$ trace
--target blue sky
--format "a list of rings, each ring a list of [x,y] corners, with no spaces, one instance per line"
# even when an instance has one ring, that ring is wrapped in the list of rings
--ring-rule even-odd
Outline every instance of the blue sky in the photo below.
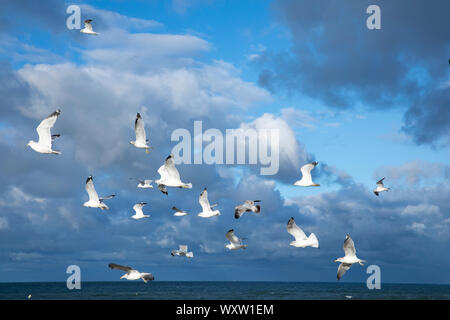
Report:
[[[449,79],[450,26],[445,14],[450,8],[445,0],[428,5],[421,1],[319,1],[315,2],[282,0],[262,1],[98,1],[68,2],[52,0],[38,2],[22,1],[2,1],[0,15],[0,96],[0,180],[0,281],[61,281],[66,279],[65,269],[71,264],[80,265],[83,281],[117,280],[120,275],[106,267],[111,261],[154,273],[157,280],[235,280],[334,281],[345,234],[350,232],[361,258],[381,267],[383,282],[449,283],[450,208]],[[170,140],[171,131],[181,127],[191,131],[195,120],[203,120],[203,127],[223,130],[243,127],[280,129],[280,172],[273,176],[260,176],[258,168],[241,165],[178,165],[183,180],[193,183],[192,190],[170,190],[167,197],[156,190],[137,190],[128,177],[158,178],[157,170],[174,145]],[[35,129],[39,121],[59,107],[62,111],[53,131],[62,134],[55,147],[64,153],[57,157],[38,154],[23,146],[36,136]],[[290,248],[286,224],[292,215],[306,233],[315,232],[321,244],[321,250]],[[107,213],[82,207],[85,200],[84,181],[92,173],[99,194],[117,193],[117,197],[107,202],[111,209]],[[91,18],[99,36],[90,37],[66,28],[66,8],[73,3],[81,7],[81,20]],[[135,113],[142,113],[153,149],[149,156],[131,146]],[[300,176],[300,166],[314,159],[320,162],[314,173],[320,188],[304,189],[291,186]],[[207,186],[211,203],[219,203],[220,217],[204,220],[195,215],[199,212],[198,193]],[[251,198],[263,200],[261,215],[233,219],[233,206]],[[246,251],[227,252],[225,232],[232,228],[250,244]],[[382,30],[367,30],[365,9],[376,2],[382,11]],[[146,211],[152,218],[137,222],[130,219],[134,202],[147,201]],[[188,261],[171,257],[169,251],[184,243],[194,251],[195,259]],[[341,281],[366,281],[366,267],[353,266]],[[376,198],[371,191],[381,177],[392,190]],[[173,204],[193,214],[179,219],[170,215]]]

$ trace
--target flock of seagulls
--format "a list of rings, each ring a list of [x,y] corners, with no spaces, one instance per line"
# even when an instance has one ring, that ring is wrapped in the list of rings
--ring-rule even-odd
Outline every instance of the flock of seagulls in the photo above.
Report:
[[[61,113],[60,108],[45,118],[38,126],[36,130],[39,137],[39,142],[29,141],[27,145],[36,152],[44,154],[61,154],[61,152],[53,150],[52,144],[54,139],[61,136],[57,134],[52,135],[51,130]],[[161,192],[168,196],[168,187],[190,189],[192,188],[192,183],[186,183],[182,181],[174,162],[173,155],[168,155],[163,164],[157,171],[161,177],[155,183]],[[313,232],[307,237],[305,232],[296,224],[292,216],[287,223],[287,232],[296,239],[289,244],[297,248],[303,248],[308,247],[319,248],[319,240]],[[340,263],[337,273],[338,281],[353,264],[358,263],[362,266],[365,261],[357,258],[354,243],[349,234],[347,234],[344,243],[345,256],[334,260]],[[99,208],[104,211],[110,208],[103,202],[116,196],[112,195],[99,197],[95,188],[92,174],[86,180],[85,188],[89,198],[82,206],[90,208]],[[152,147],[148,145],[143,118],[137,113],[134,129],[136,137],[135,141],[129,141],[136,148],[145,149],[147,154]],[[109,268],[121,270],[126,272],[120,279],[134,280],[141,279],[145,282],[154,280],[154,276],[150,273],[142,273],[130,267],[109,263]],[[202,209],[198,216],[204,218],[209,218],[222,215],[219,210],[213,210],[218,204],[210,205],[206,187],[199,195],[199,203]],[[295,182],[294,186],[309,187],[316,187],[321,186],[313,182],[311,172],[317,166],[319,162],[311,162],[301,167],[302,178]],[[235,207],[234,218],[239,219],[245,212],[252,212],[259,215],[261,210],[261,200],[245,200],[244,203]],[[243,240],[236,236],[233,229],[227,232],[225,236],[229,243],[224,246],[230,250],[246,249],[247,245],[243,244]],[[148,203],[140,202],[133,206],[135,214],[130,217],[135,220],[139,220],[151,217],[143,213],[143,207]],[[188,252],[187,245],[180,245],[178,249],[171,252],[171,256],[182,256],[193,259],[193,252]],[[129,178],[138,181],[137,188],[152,189],[153,180]],[[390,190],[383,185],[384,177],[376,183],[377,187],[373,192],[378,197],[380,193]],[[85,20],[85,28],[81,32],[95,34],[90,23],[93,20]],[[180,217],[188,215],[188,213],[173,206],[174,216]]]

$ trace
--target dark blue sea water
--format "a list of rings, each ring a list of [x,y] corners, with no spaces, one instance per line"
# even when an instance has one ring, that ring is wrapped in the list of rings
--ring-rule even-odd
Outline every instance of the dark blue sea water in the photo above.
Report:
[[[344,300],[349,299],[450,299],[450,285],[396,284],[384,284],[380,290],[368,290],[365,283],[323,283],[299,282],[293,283],[283,282],[153,282],[145,284],[141,281],[125,281],[121,282],[82,282],[80,290],[68,290],[65,282],[33,283],[0,283],[0,299],[26,299],[30,293],[33,300],[64,300],[81,299],[90,300],[94,299],[111,300],[120,299],[124,300],[133,299],[191,300],[204,299],[218,300],[222,299],[243,300],[283,299],[330,300],[340,299]]]

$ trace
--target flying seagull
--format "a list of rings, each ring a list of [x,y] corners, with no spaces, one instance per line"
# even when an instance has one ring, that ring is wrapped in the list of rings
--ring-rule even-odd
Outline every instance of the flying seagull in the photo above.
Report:
[[[115,195],[111,195],[103,197],[99,197],[95,189],[92,175],[91,175],[87,178],[85,188],[89,196],[89,201],[85,202],[82,206],[93,208],[99,208],[103,210],[105,209],[109,209],[109,207],[102,201],[108,199],[115,197]]]
[[[230,250],[246,249],[247,247],[247,245],[242,244],[242,239],[240,239],[234,234],[234,230],[232,229],[230,229],[226,234],[226,238],[231,242],[228,244],[224,246]]]
[[[384,187],[383,180],[386,178],[383,178],[377,182],[377,187],[373,190],[375,191],[373,191],[376,196],[379,196],[379,193],[382,192],[390,190],[390,188],[388,188]]]
[[[88,19],[84,21],[84,28],[79,31],[82,33],[93,35],[98,35],[98,33],[93,31],[92,24],[91,25],[92,19]]]
[[[301,167],[302,178],[294,183],[294,185],[299,186],[305,187],[316,186],[314,187],[320,186],[320,185],[313,182],[312,179],[311,175],[311,171],[317,166],[318,162],[312,162]]]
[[[149,154],[149,148],[152,148],[147,144],[149,140],[146,138],[146,134],[144,126],[144,122],[142,119],[141,115],[137,112],[135,123],[135,129],[136,140],[134,141],[130,141],[130,144],[134,145],[137,148],[145,149],[147,154],[148,152]]]
[[[202,212],[197,215],[204,218],[207,218],[220,215],[220,211],[218,210],[212,210],[213,207],[217,206],[217,204],[211,206],[208,200],[207,188],[204,188],[199,197],[199,202],[202,208]]]
[[[341,263],[338,268],[337,275],[337,279],[340,280],[340,279],[344,274],[351,266],[351,265],[355,263],[359,263],[362,267],[364,264],[365,260],[363,260],[359,259],[356,255],[356,251],[353,240],[351,238],[349,234],[347,234],[345,239],[343,249],[344,247],[345,256],[337,259],[336,258],[335,262],[339,262]]]
[[[154,276],[150,273],[143,273],[139,272],[139,271],[127,266],[118,265],[118,264],[111,263],[107,265],[110,267],[108,268],[122,270],[126,272],[127,273],[120,277],[120,279],[135,280],[142,279],[146,284],[149,280],[150,281],[154,280]]]
[[[186,245],[179,245],[179,249],[177,250],[173,250],[171,253],[172,256],[184,256],[188,258],[193,258],[193,252],[188,252],[188,246]]]
[[[152,180],[143,180],[135,178],[131,178],[129,179],[133,179],[139,182],[137,186],[137,188],[144,188],[144,189],[148,188],[152,188],[154,187],[150,184],[154,181]]]
[[[133,206],[135,213],[131,218],[137,220],[150,217],[149,215],[145,215],[144,216],[142,208],[148,203],[143,202],[139,202]]]
[[[193,187],[191,183],[185,183],[181,181],[179,173],[175,166],[172,153],[166,158],[165,162],[157,171],[160,175],[160,179],[155,181],[158,186],[159,190],[167,195],[167,189],[164,187],[172,187],[185,188],[189,189]]]
[[[299,227],[296,224],[293,217],[291,217],[288,222],[287,227],[287,232],[291,234],[295,239],[295,241],[290,242],[290,245],[295,247],[304,248],[310,246],[310,247],[319,248],[319,243],[317,238],[314,233],[311,233],[309,237],[307,237],[303,230]]]
[[[175,207],[171,207],[173,208],[171,209],[175,211],[174,216],[184,216],[188,215],[188,213],[182,210],[181,210],[174,206]]]
[[[60,136],[59,134],[51,135],[51,129],[54,125],[62,110],[58,109],[43,120],[36,129],[39,137],[39,141],[37,142],[30,140],[27,145],[35,151],[39,153],[48,154],[61,154],[61,152],[52,150],[52,143],[54,139]]]
[[[236,206],[235,209],[235,219],[237,219],[241,217],[245,212],[254,212],[258,214],[260,213],[260,205],[255,205],[255,202],[262,202],[259,200],[246,200],[244,203],[244,204]]]

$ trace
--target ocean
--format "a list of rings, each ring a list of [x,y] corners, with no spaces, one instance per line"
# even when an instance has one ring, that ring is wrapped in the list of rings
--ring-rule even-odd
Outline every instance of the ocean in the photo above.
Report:
[[[30,293],[32,300],[141,300],[147,299],[154,300],[276,300],[280,299],[287,300],[345,300],[350,299],[361,300],[393,300],[397,299],[408,300],[450,299],[450,285],[404,284],[383,284],[380,290],[368,290],[365,283],[347,283],[279,282],[175,282],[155,281],[147,284],[141,281],[124,281],[118,282],[82,282],[80,290],[68,290],[65,282],[0,283],[0,300],[27,300]]]

